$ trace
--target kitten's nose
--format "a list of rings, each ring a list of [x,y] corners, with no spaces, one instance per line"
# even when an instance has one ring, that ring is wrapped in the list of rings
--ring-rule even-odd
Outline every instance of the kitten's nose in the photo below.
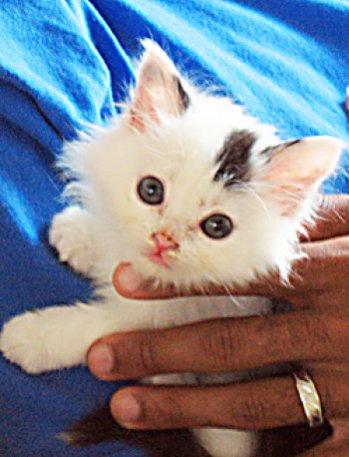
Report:
[[[178,250],[179,246],[178,242],[171,236],[165,232],[161,231],[162,232],[157,232],[152,234],[151,238],[155,244],[155,245],[157,249],[160,253],[171,250]]]

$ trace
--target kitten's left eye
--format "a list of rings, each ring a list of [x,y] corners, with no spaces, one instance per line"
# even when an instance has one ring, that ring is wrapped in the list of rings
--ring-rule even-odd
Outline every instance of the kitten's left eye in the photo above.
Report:
[[[155,177],[151,176],[148,176],[141,179],[138,184],[137,189],[138,194],[142,201],[150,205],[158,205],[162,203],[164,199],[164,189],[163,185],[161,181]]]
[[[226,237],[232,232],[233,228],[233,224],[230,218],[223,214],[214,214],[205,219],[200,225],[203,232],[209,237],[215,239],[221,239]]]

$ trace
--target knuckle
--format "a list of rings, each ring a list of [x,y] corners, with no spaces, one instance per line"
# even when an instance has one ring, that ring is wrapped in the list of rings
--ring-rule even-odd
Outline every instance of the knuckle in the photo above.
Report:
[[[160,425],[170,428],[178,427],[184,425],[186,420],[186,416],[181,403],[174,395],[164,393],[152,401],[151,405],[146,408],[145,417],[147,422],[155,423],[160,421],[162,423]]]
[[[239,353],[239,348],[241,345],[240,339],[237,334],[236,330],[229,319],[222,319],[214,329],[209,331],[202,339],[202,348],[205,354],[212,362],[214,368],[218,369],[233,368],[233,365],[236,365],[236,358]]]
[[[246,398],[244,405],[243,418],[247,428],[251,430],[259,430],[266,420],[267,416],[266,406],[261,398],[257,397],[251,394]]]
[[[334,343],[332,334],[328,319],[326,317],[323,313],[312,313],[304,315],[301,321],[302,327],[302,333],[301,337],[306,338],[308,342],[309,347],[315,352],[322,351],[324,348],[331,347]]]
[[[155,351],[155,346],[150,339],[145,336],[141,336],[138,343],[138,355],[136,363],[137,365],[137,369],[142,372],[148,373],[152,372],[156,372],[158,365],[156,356]]]
[[[282,351],[289,337],[289,333],[288,324],[286,330],[283,329],[276,325],[275,324],[273,316],[260,316],[258,320],[258,324],[255,329],[255,336],[257,336],[256,340],[263,341],[263,346],[268,347],[268,358],[271,362],[275,361],[279,361],[281,351]]]
[[[279,347],[283,347],[285,351],[303,352],[307,357],[310,351],[317,358],[323,356],[326,352],[332,348],[334,341],[329,322],[327,318],[324,314],[317,311],[317,313],[308,312],[299,315],[296,313],[289,313],[288,318],[283,321],[283,328],[280,334]]]
[[[333,348],[335,344],[335,333],[331,327],[331,323],[326,314],[318,311],[316,313],[308,311],[304,313],[290,312],[281,319],[266,316],[260,319],[258,333],[263,336],[263,340],[266,347],[268,347],[268,360],[277,362],[284,358],[290,360],[296,355],[302,359],[305,357],[308,358],[309,354],[313,354],[317,359],[325,356],[333,352]]]

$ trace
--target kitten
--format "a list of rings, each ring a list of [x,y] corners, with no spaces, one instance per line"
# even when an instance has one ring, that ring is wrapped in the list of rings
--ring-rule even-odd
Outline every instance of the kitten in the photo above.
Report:
[[[270,302],[257,298],[206,297],[160,301],[132,301],[119,296],[111,285],[112,272],[120,261],[130,261],[139,273],[157,286],[170,283],[179,289],[193,286],[204,288],[211,283],[223,285],[244,284],[274,269],[286,280],[293,260],[300,255],[296,248],[297,234],[313,216],[321,183],[334,171],[343,145],[340,141],[329,137],[314,137],[282,143],[270,126],[261,124],[229,99],[200,92],[181,76],[169,57],[153,42],[145,41],[136,84],[122,115],[105,128],[94,128],[90,134],[82,134],[78,141],[66,146],[60,165],[71,180],[64,192],[75,202],[54,218],[49,233],[50,243],[58,250],[60,261],[67,262],[76,271],[94,279],[97,299],[88,303],[54,306],[34,312],[27,312],[5,323],[0,338],[0,348],[5,356],[31,375],[85,363],[87,350],[93,341],[111,332],[172,326],[215,317],[240,316],[269,312]],[[255,434],[231,430],[204,429],[195,432],[206,449],[214,457],[240,457],[252,455],[256,445]],[[205,376],[205,383],[226,382],[243,378],[243,373]],[[178,375],[154,378],[154,382],[193,382],[194,377]]]

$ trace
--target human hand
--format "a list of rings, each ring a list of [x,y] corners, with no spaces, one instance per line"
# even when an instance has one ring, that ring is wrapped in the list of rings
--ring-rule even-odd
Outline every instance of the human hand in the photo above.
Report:
[[[89,367],[96,376],[104,380],[119,380],[149,376],[154,374],[180,372],[226,372],[285,362],[300,362],[309,369],[319,392],[325,416],[335,428],[332,438],[302,456],[331,457],[349,455],[349,428],[346,421],[349,416],[349,311],[346,306],[349,294],[349,196],[323,197],[319,222],[310,231],[309,239],[301,244],[308,258],[296,261],[290,285],[282,284],[276,276],[255,283],[246,288],[232,288],[230,292],[235,295],[256,295],[276,297],[292,304],[294,309],[289,313],[234,319],[218,319],[169,329],[120,333],[108,336],[94,343],[88,354]],[[116,420],[126,427],[137,429],[155,429],[211,426],[258,430],[304,423],[306,419],[292,377],[282,376],[251,382],[217,386],[134,386],[123,389],[115,394],[111,402],[112,412]],[[156,295],[150,293],[128,264],[117,267],[114,277],[114,285],[121,294],[130,298],[169,298],[175,295],[172,289],[159,291]],[[226,294],[228,291],[212,286],[207,294]],[[199,291],[190,291],[193,296]]]

